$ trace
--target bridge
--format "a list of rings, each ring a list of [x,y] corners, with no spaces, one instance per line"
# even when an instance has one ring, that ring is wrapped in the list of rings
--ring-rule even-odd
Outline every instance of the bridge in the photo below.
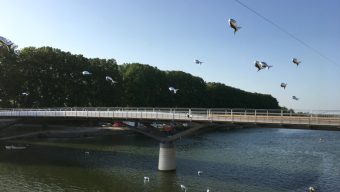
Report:
[[[23,118],[81,118],[112,119],[149,120],[180,121],[208,122],[227,123],[243,123],[266,124],[295,125],[320,126],[329,126],[340,127],[340,111],[335,110],[321,111],[312,111],[296,112],[280,110],[260,109],[224,109],[172,108],[56,108],[34,109],[22,109],[15,108],[11,109],[0,109],[0,117]]]
[[[0,118],[27,119],[35,120],[36,119],[59,119],[63,120],[68,119],[90,119],[111,120],[115,119],[133,121],[160,121],[183,122],[189,122],[195,125],[187,130],[181,132],[174,135],[164,136],[155,135],[147,130],[132,126],[129,127],[133,130],[148,136],[160,141],[159,164],[158,169],[163,171],[176,170],[176,155],[174,141],[203,127],[207,124],[215,123],[224,124],[244,124],[280,126],[285,125],[299,127],[303,126],[310,127],[320,127],[325,126],[340,130],[340,111],[305,111],[295,112],[282,110],[258,109],[213,109],[191,108],[124,108],[116,107],[114,108],[65,108],[21,109],[17,108],[7,109],[0,109]]]

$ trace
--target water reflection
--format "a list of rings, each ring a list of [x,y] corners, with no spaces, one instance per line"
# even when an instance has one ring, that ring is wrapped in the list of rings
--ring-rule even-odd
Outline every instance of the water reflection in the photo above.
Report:
[[[0,188],[6,191],[116,191],[162,191],[166,192],[180,191],[180,184],[184,184],[190,191],[204,191],[208,188],[212,191],[305,191],[310,186],[315,186],[322,191],[338,191],[340,187],[340,165],[338,161],[340,154],[338,147],[340,143],[340,132],[301,130],[271,129],[245,129],[226,132],[215,132],[183,139],[176,142],[177,152],[177,172],[161,172],[157,171],[159,143],[140,135],[114,136],[97,138],[70,140],[45,140],[23,141],[32,145],[25,150],[10,151],[0,148]],[[144,176],[150,177],[150,182],[144,183]],[[197,176],[197,170],[202,170],[204,174]],[[324,142],[319,142],[319,138],[324,138]],[[5,143],[1,143],[2,147]]]

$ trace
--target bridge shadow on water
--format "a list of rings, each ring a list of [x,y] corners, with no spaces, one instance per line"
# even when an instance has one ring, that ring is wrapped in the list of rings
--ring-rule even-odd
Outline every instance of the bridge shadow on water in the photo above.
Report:
[[[111,151],[81,149],[77,148],[71,148],[66,146],[40,145],[33,145],[24,150],[6,150],[1,147],[0,154],[0,163],[4,163],[22,166],[48,166],[61,167],[92,168],[97,168],[108,169],[113,167],[120,168],[128,168],[134,170],[143,172],[156,170],[158,165],[158,143],[149,145],[154,148],[155,154],[134,153]],[[191,176],[197,176],[197,170],[204,170],[202,177],[221,182],[231,182],[251,186],[256,186],[260,187],[293,191],[313,183],[321,176],[316,173],[306,171],[302,172],[293,172],[282,169],[269,167],[262,168],[245,165],[226,163],[213,162],[188,159],[177,157],[177,171],[163,173],[170,175]],[[85,154],[86,150],[90,154]]]

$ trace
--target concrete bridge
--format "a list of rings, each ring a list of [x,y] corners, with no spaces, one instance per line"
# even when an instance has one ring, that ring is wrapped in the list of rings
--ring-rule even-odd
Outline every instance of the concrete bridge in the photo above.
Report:
[[[155,135],[147,130],[130,126],[131,129],[135,131],[156,139],[160,142],[159,162],[158,169],[163,171],[176,170],[176,154],[174,145],[174,141],[212,123],[227,124],[242,124],[265,125],[275,126],[276,125],[284,126],[307,127],[332,127],[332,129],[340,129],[340,111],[305,111],[295,112],[280,110],[258,109],[214,109],[182,108],[56,108],[34,109],[0,109],[0,118],[28,119],[32,120],[51,119],[90,119],[111,120],[116,119],[134,121],[154,121],[189,122],[195,126],[174,135],[164,136]]]

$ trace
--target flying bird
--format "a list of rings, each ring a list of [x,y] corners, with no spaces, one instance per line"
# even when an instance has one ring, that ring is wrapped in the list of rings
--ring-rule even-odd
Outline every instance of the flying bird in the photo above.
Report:
[[[287,83],[281,83],[281,87],[285,89],[287,85]]]
[[[228,21],[230,27],[234,30],[234,34],[242,27],[237,26],[237,24],[236,20],[230,18]]]
[[[186,192],[187,190],[187,188],[183,185],[181,184],[180,186],[182,190],[184,190]]]
[[[292,99],[297,100],[298,100],[300,99],[295,96],[292,96]]]
[[[210,191],[209,187],[206,192],[210,192]]]
[[[198,172],[198,176],[199,176],[204,172],[202,171],[198,171],[197,174]]]
[[[24,96],[28,96],[30,94],[26,92],[23,92],[22,95]]]
[[[110,82],[113,86],[116,82],[117,84],[117,82],[113,80],[110,76],[107,76],[105,77],[106,81]]]
[[[298,66],[301,62],[300,60],[299,62],[297,58],[293,58],[292,61],[292,62]]]
[[[83,70],[82,75],[87,76],[91,75],[93,74],[88,71],[84,71]]]
[[[259,71],[266,68],[268,69],[272,67],[272,65],[268,65],[267,63],[262,61],[263,62],[257,61],[253,62],[255,63],[255,66],[258,70]]]
[[[204,62],[201,61],[196,59],[195,62],[195,64],[200,64],[200,65],[204,63]]]
[[[169,90],[175,94],[176,94],[179,89],[175,89],[174,87],[169,87]]]

